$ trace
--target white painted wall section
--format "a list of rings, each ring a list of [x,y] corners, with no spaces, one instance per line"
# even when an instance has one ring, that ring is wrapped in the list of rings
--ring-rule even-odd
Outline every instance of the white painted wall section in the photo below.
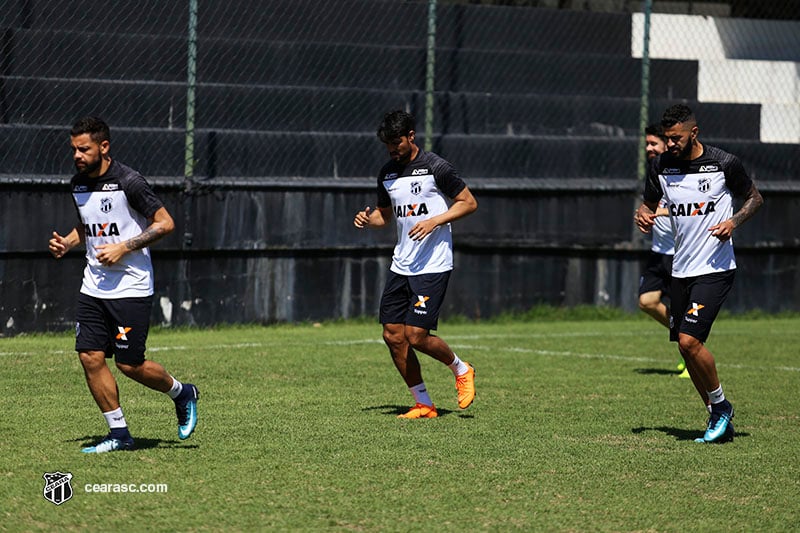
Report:
[[[706,102],[761,104],[760,141],[772,143],[800,143],[800,22],[738,19],[725,19],[688,15],[652,14],[651,21],[650,57],[656,59],[698,60],[698,101]],[[643,53],[644,14],[633,14],[631,50],[633,57],[641,58]]]

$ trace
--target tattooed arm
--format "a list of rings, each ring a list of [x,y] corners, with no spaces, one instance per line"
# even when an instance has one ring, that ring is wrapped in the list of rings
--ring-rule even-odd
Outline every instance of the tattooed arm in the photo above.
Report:
[[[174,230],[174,221],[166,208],[160,207],[149,220],[149,225],[142,233],[123,242],[119,243],[101,245],[97,246],[97,258],[104,266],[110,266],[117,263],[127,252],[140,249],[146,247]]]
[[[745,196],[744,202],[741,207],[730,219],[709,228],[713,235],[723,242],[731,238],[732,232],[756,213],[763,204],[763,198],[753,182],[750,189]]]
[[[738,227],[756,213],[763,204],[763,198],[754,183],[745,197],[745,201],[739,210],[735,213],[731,219],[734,225],[734,228]]]
[[[126,241],[125,244],[129,251],[140,249],[145,247],[170,233],[174,230],[174,222],[172,218],[165,208],[158,209],[150,220],[150,225],[141,234]]]

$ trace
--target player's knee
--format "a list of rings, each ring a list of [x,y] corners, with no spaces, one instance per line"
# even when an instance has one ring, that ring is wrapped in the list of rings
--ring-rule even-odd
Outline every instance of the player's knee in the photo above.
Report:
[[[129,377],[134,378],[139,375],[142,365],[137,365],[124,363],[116,361],[117,368],[124,374]]]
[[[390,348],[394,347],[398,347],[405,344],[406,340],[403,331],[401,330],[396,331],[391,329],[384,329],[383,334],[383,340]]]
[[[679,350],[683,356],[691,358],[695,356],[702,346],[702,343],[694,337],[684,334],[680,334],[678,340]]]
[[[660,299],[652,296],[648,293],[639,296],[639,306],[640,310],[647,312],[652,311],[656,309],[660,301]]]
[[[428,331],[420,328],[407,328],[406,331],[405,336],[412,347],[416,349],[421,349],[425,344],[426,339],[429,335]]]
[[[91,352],[79,352],[79,359],[84,369],[91,372],[100,368],[105,364],[105,354],[102,352],[93,351]]]

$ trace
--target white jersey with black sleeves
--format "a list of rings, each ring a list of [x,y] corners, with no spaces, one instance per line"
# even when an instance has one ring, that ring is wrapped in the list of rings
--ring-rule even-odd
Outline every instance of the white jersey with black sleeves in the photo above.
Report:
[[[732,238],[723,242],[713,236],[709,228],[730,218],[733,214],[733,197],[744,197],[752,186],[752,182],[737,157],[713,146],[705,145],[702,156],[690,161],[678,159],[667,152],[656,157],[650,162],[644,193],[645,202],[658,202],[662,196],[666,199],[675,236],[675,253],[673,263],[673,277],[684,278],[731,270],[736,267]]]
[[[79,173],[71,179],[71,191],[80,218],[84,226],[87,265],[84,270],[81,293],[101,299],[110,299],[149,296],[153,294],[153,272],[150,254],[148,247],[127,252],[119,262],[111,266],[104,266],[97,259],[97,245],[123,242],[142,233],[148,226],[148,221],[163,204],[140,174],[127,166],[112,160],[107,172],[98,178],[90,178]]]
[[[423,239],[416,242],[407,235],[417,222],[445,213],[450,207],[449,200],[461,193],[466,186],[452,165],[434,153],[420,149],[416,158],[405,166],[392,160],[382,168],[378,177],[378,208],[390,207],[395,215],[397,230],[397,240],[392,259],[391,271],[406,276],[445,272],[453,269],[453,259],[451,227],[449,223],[438,227]]]

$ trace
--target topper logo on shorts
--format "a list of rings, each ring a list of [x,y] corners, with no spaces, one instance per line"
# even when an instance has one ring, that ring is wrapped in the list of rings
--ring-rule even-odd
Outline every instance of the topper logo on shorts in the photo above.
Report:
[[[428,296],[417,295],[418,301],[414,305],[414,314],[426,315],[427,313],[426,306],[426,302],[431,298]]]
[[[417,295],[419,301],[414,304],[415,307],[420,307],[424,308],[426,307],[425,302],[426,302],[431,298],[428,296]]]
[[[108,223],[97,223],[85,224],[85,233],[87,237],[102,237],[119,236],[120,234],[117,224],[113,222]]]
[[[126,335],[127,333],[131,331],[132,327],[126,327],[118,326],[118,332],[120,332],[116,335],[116,339],[119,340],[127,341],[128,339]]]
[[[428,208],[424,202],[419,204],[414,204],[400,205],[394,206],[395,215],[399,218],[424,215],[429,213]]]
[[[116,336],[117,341],[127,341],[129,340],[126,334],[133,329],[130,327],[126,327],[118,326],[118,332],[119,332]],[[115,342],[114,346],[118,349],[129,349],[129,344],[123,344],[119,342]]]
[[[706,215],[715,211],[715,202],[711,201],[707,202],[678,204],[671,204],[670,209],[672,216],[691,216]]]
[[[705,307],[703,304],[699,304],[694,302],[692,304],[692,309],[687,312],[688,315],[699,316],[699,311]]]

